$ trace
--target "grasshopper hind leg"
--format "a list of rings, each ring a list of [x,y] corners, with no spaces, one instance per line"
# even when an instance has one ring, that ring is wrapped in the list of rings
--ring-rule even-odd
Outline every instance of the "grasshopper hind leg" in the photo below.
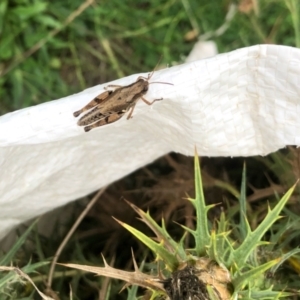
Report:
[[[87,132],[95,128],[112,123],[120,119],[125,113],[125,111],[119,111],[121,112],[116,112],[112,113],[98,121],[90,125],[84,127],[85,132]]]
[[[81,109],[73,113],[74,117],[77,117],[84,112],[92,108],[93,108],[104,101],[113,91],[109,90],[103,93],[102,93],[96,97],[85,106]]]

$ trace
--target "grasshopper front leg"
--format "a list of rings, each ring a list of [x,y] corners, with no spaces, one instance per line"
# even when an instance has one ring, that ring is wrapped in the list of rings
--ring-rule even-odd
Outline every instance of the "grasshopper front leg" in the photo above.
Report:
[[[131,108],[129,113],[127,117],[127,119],[128,121],[131,117],[135,107],[136,103],[134,103],[134,104]]]
[[[150,106],[150,104],[151,106],[154,102],[163,100],[163,98],[155,99],[152,101],[151,102],[147,100],[143,97],[140,98],[146,103],[146,104]]]
[[[140,98],[148,105],[152,105],[154,102],[163,100],[163,98],[155,99],[151,102],[147,100],[143,97]],[[133,106],[132,106],[130,111],[127,117],[127,120],[130,119],[133,113],[136,103],[135,102]]]

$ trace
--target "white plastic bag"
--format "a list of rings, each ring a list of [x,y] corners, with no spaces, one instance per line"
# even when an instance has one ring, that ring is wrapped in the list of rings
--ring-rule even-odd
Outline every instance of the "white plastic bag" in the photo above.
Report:
[[[192,62],[155,72],[151,80],[169,82],[175,85],[152,84],[145,98],[149,100],[162,97],[165,99],[150,106],[139,100],[131,119],[127,121],[126,116],[116,122],[85,133],[82,127],[78,127],[72,113],[79,109],[100,93],[107,84],[96,86],[78,94],[4,115],[0,119],[0,189],[1,193],[0,228],[0,238],[16,225],[92,192],[151,162],[157,158],[171,151],[179,152],[186,155],[194,155],[195,145],[200,156],[240,156],[265,155],[287,145],[300,145],[300,50],[290,47],[271,45],[257,45],[198,61]],[[137,74],[113,82],[113,84],[126,85],[135,81],[138,76],[147,74]]]

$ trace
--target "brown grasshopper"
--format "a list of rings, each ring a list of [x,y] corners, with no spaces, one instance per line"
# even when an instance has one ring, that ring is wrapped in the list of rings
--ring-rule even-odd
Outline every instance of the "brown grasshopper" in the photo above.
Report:
[[[147,77],[139,76],[135,82],[127,86],[113,85],[109,85],[104,89],[115,88],[114,90],[108,90],[100,94],[81,109],[73,113],[74,117],[78,116],[82,113],[92,108],[94,108],[79,119],[77,124],[80,126],[85,126],[84,129],[87,132],[94,128],[115,122],[121,118],[126,112],[130,110],[127,119],[131,118],[133,111],[138,100],[142,99],[147,105],[151,105],[157,101],[163,100],[163,98],[155,99],[151,102],[150,102],[143,97],[147,92],[149,88],[149,84],[156,83],[168,84],[172,85],[174,84],[163,82],[153,82],[149,83],[149,81],[153,75],[155,68]]]

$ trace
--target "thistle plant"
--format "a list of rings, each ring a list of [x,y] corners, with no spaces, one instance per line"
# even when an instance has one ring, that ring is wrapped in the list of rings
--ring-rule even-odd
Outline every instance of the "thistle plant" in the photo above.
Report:
[[[68,267],[75,268],[107,277],[123,280],[128,288],[128,299],[136,299],[136,289],[128,287],[132,285],[144,287],[149,291],[141,299],[195,300],[264,299],[279,299],[293,296],[297,291],[290,291],[287,283],[281,283],[274,275],[278,269],[284,262],[300,252],[298,248],[288,251],[280,247],[280,241],[291,224],[289,219],[282,221],[280,214],[296,186],[292,186],[273,208],[269,208],[266,216],[255,229],[251,229],[247,218],[246,201],[246,174],[245,167],[242,177],[241,193],[239,199],[239,218],[228,217],[225,212],[221,212],[219,219],[211,223],[208,218],[208,212],[217,205],[206,205],[204,197],[198,157],[195,154],[195,199],[187,198],[193,205],[195,210],[195,229],[180,225],[184,230],[184,234],[179,241],[175,241],[168,232],[163,219],[160,226],[152,217],[149,212],[145,212],[132,204],[128,203],[155,235],[155,239],[149,237],[140,231],[118,220],[117,221],[150,249],[154,255],[157,268],[153,275],[153,266],[151,274],[141,271],[137,264],[133,253],[134,271],[130,272],[116,269],[108,265],[104,258],[104,267],[100,267],[72,264],[62,264]],[[193,239],[193,247],[186,249],[185,243],[188,233]],[[282,223],[279,229],[272,230],[272,225],[281,218]],[[265,241],[266,233],[268,233],[269,242]]]

